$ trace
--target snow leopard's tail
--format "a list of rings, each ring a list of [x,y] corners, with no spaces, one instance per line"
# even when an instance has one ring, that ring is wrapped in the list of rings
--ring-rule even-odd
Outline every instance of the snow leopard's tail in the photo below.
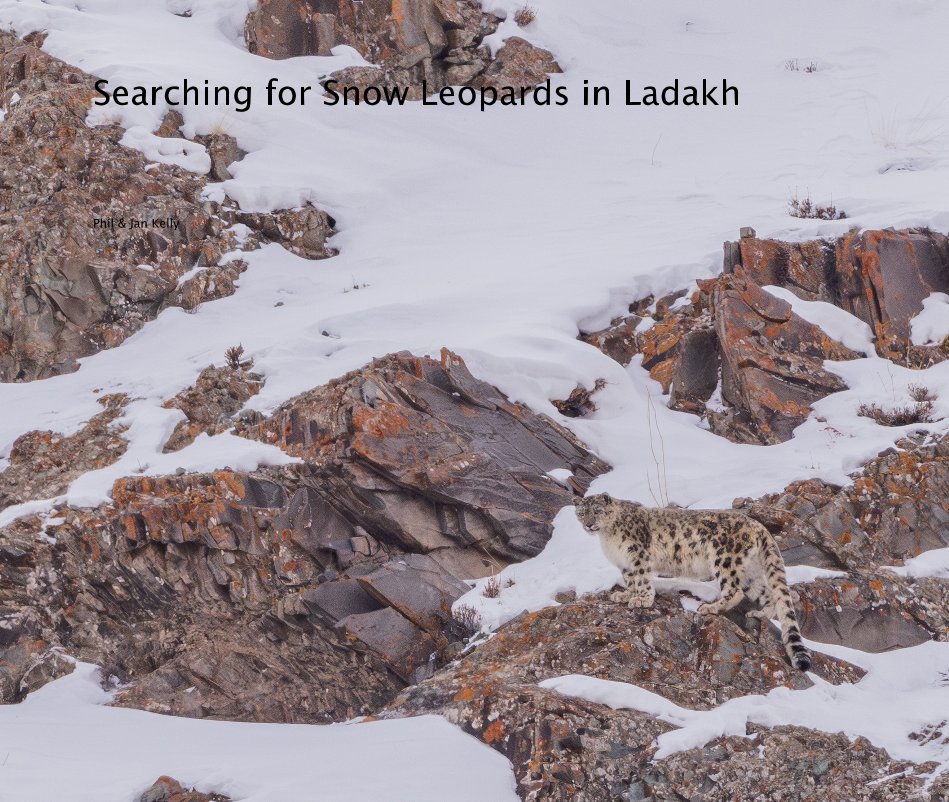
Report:
[[[762,547],[769,591],[776,618],[780,623],[783,644],[793,666],[801,671],[809,671],[812,660],[809,650],[804,646],[794,610],[787,581],[784,562],[779,549],[770,534],[765,531],[761,533]]]

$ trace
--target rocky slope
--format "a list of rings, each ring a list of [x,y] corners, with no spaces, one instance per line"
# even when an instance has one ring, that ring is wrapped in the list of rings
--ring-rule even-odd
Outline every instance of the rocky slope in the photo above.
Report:
[[[541,551],[550,535],[552,518],[574,495],[545,474],[557,468],[571,472],[578,492],[607,467],[559,425],[503,398],[495,389],[473,378],[459,358],[446,351],[440,361],[396,354],[289,401],[269,418],[237,427],[243,435],[275,442],[302,460],[298,465],[246,474],[231,471],[122,479],[113,487],[112,504],[92,510],[64,509],[56,519],[22,518],[0,531],[0,700],[12,703],[67,668],[62,651],[99,664],[126,684],[118,703],[178,715],[262,721],[325,721],[346,719],[376,710],[406,684],[428,675],[453,655],[467,631],[450,616],[451,604],[468,589],[462,578],[483,576]],[[68,442],[90,451],[102,436],[102,421],[94,421]],[[204,387],[211,379],[234,369],[208,369],[198,381]],[[194,419],[207,410],[187,408]]]
[[[300,461],[284,468],[121,478],[106,505],[24,517],[0,529],[0,703],[14,703],[72,668],[69,656],[96,662],[119,688],[115,703],[173,715],[255,721],[329,722],[364,714],[391,717],[438,712],[510,759],[524,800],[756,799],[853,800],[946,799],[946,775],[925,786],[933,766],[898,761],[866,740],[794,726],[748,725],[746,737],[717,735],[695,748],[658,758],[655,740],[674,728],[658,717],[561,694],[538,683],[570,672],[631,683],[695,711],[781,687],[804,689],[813,681],[789,670],[774,629],[733,614],[702,619],[666,595],[652,609],[632,612],[599,595],[562,594],[560,606],[518,616],[489,639],[467,643],[473,620],[451,607],[474,579],[540,553],[551,536],[553,518],[608,467],[569,431],[475,378],[457,356],[445,350],[439,360],[395,353],[288,401],[267,417],[241,411],[264,380],[242,363],[204,369],[193,385],[165,402],[186,415],[164,446],[173,453],[200,435],[229,431],[279,447]],[[201,200],[207,178],[148,161],[122,144],[118,127],[88,128],[89,77],[1,33],[4,120],[0,126],[0,225],[6,244],[0,268],[0,380],[30,380],[73,369],[79,357],[119,343],[168,304],[188,308],[231,291],[241,264],[222,260],[239,222],[253,230],[243,248],[271,239],[308,258],[327,257],[332,220],[313,208],[258,215]],[[815,401],[845,386],[822,362],[859,357],[762,288],[775,283],[806,299],[830,301],[871,325],[880,355],[916,367],[945,359],[945,348],[911,346],[907,323],[930,291],[949,289],[946,237],[926,230],[850,233],[836,242],[782,243],[748,237],[726,245],[725,272],[694,292],[634,303],[629,316],[583,338],[627,365],[635,355],[669,393],[672,407],[703,415],[713,431],[743,443],[786,442]],[[877,653],[948,638],[949,581],[898,570],[901,562],[949,543],[949,441],[919,436],[870,461],[845,488],[810,479],[763,498],[734,503],[774,531],[789,565],[814,565],[843,573],[797,585],[802,631],[817,641]],[[531,85],[555,69],[548,55],[512,38],[492,62],[482,43],[499,22],[470,3],[437,0],[405,6],[265,0],[246,21],[249,47],[274,58],[322,52],[338,43],[351,44],[383,68],[352,80]],[[0,508],[61,493],[78,475],[114,462],[126,448],[120,416],[128,398],[107,395],[103,411],[72,436],[30,431],[15,442],[0,478]],[[181,229],[148,235],[90,232],[89,211],[97,215],[179,216]],[[210,179],[223,180],[240,153],[234,140],[205,137]],[[817,655],[815,675],[832,685],[856,682],[863,671],[853,664]],[[163,777],[141,797],[150,802],[210,798]],[[564,413],[583,415],[595,406],[581,391],[560,404]],[[178,141],[180,121],[170,114],[157,134]],[[918,738],[945,738],[941,712]],[[53,235],[40,237],[31,220],[39,218]],[[570,474],[569,487],[549,477],[554,470]]]
[[[253,250],[262,241],[278,241],[302,256],[321,259],[333,254],[326,242],[334,223],[325,213],[312,208],[279,211],[273,214],[245,214],[229,199],[221,204],[202,198],[208,178],[169,164],[152,162],[142,153],[122,144],[125,131],[117,125],[90,126],[85,123],[94,95],[94,78],[43,53],[38,47],[0,31],[0,236],[5,244],[0,259],[0,381],[28,381],[74,370],[79,358],[117,345],[168,306],[194,309],[201,303],[230,295],[245,264],[223,255],[233,250]],[[205,153],[211,179],[223,179],[228,165],[242,155],[232,137],[222,133],[204,137],[204,144],[185,140],[178,129],[182,118],[171,112],[158,130],[165,153]],[[236,222],[250,228],[247,238],[237,237]]]

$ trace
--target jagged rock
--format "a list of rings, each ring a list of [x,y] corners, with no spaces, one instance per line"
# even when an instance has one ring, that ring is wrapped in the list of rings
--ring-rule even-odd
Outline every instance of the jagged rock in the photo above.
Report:
[[[8,467],[0,473],[0,511],[10,505],[57,496],[65,492],[71,482],[85,472],[102,468],[114,462],[126,451],[128,443],[123,435],[124,427],[115,424],[127,401],[125,395],[109,395],[98,399],[106,409],[89,420],[87,424],[74,434],[66,436],[49,431],[31,431],[19,437],[12,445]]]
[[[903,561],[926,551],[949,546],[949,438],[944,437],[934,445],[915,445],[909,441],[901,441],[902,448],[886,450],[853,475],[853,483],[842,489],[814,480],[792,484],[781,493],[771,494],[757,501],[740,499],[734,504],[780,535],[784,543],[786,561],[792,564],[801,563],[844,570],[872,572],[883,566],[901,565]]]
[[[520,37],[509,37],[498,51],[495,58],[481,74],[473,81],[473,85],[500,89],[505,86],[524,87],[536,86],[545,80],[548,75],[562,72],[553,55],[547,50],[536,47]]]
[[[429,92],[436,92],[447,86],[466,84],[492,86],[532,87],[560,69],[550,53],[514,36],[506,42],[493,62],[488,48],[482,45],[484,38],[496,31],[501,18],[485,12],[475,0],[413,0],[407,3],[390,0],[321,0],[260,0],[256,9],[248,15],[245,25],[245,38],[249,51],[266,57],[280,59],[308,55],[329,55],[333,47],[343,44],[351,46],[380,69],[348,68],[333,75],[344,86],[395,86],[411,88],[409,99],[419,99],[423,80]]]
[[[537,686],[541,680],[576,672],[636,684],[685,706],[703,710],[742,694],[763,693],[777,686],[808,687],[811,681],[787,665],[778,636],[769,628],[741,627],[725,616],[705,617],[683,611],[677,600],[659,596],[655,608],[633,611],[607,600],[603,594],[520,616],[507,624],[465,658],[402,693],[386,708],[386,717],[438,712],[507,756],[512,761],[521,797],[528,800],[627,800],[631,784],[647,771],[655,750],[654,739],[671,727],[645,715],[566,697]],[[853,681],[863,673],[848,664],[818,656],[817,672],[832,682]]]
[[[162,406],[169,408],[176,408],[185,413],[186,419],[177,425],[162,450],[166,453],[179,450],[192,442],[197,435],[203,432],[212,435],[224,431],[231,426],[231,419],[249,399],[260,392],[264,382],[262,375],[226,366],[218,368],[212,365],[203,370],[193,386],[181,392]]]
[[[176,779],[166,776],[160,776],[153,785],[140,796],[138,802],[229,802],[231,798],[217,793],[204,793],[192,788],[188,790]]]
[[[824,360],[849,360],[861,356],[828,336],[818,327],[804,320],[792,312],[790,304],[766,292],[739,271],[720,278],[714,294],[715,328],[722,355],[722,400],[741,411],[738,419],[764,443],[782,442],[790,438],[793,430],[807,418],[812,403],[831,393],[845,389],[846,385],[839,377],[823,369]],[[709,417],[713,430],[720,431],[729,425],[728,413]]]
[[[221,132],[215,132],[206,136],[196,136],[195,140],[205,145],[211,162],[211,168],[209,172],[209,177],[217,181],[223,181],[234,178],[228,169],[232,164],[241,160],[246,154],[238,145],[237,140],[231,135]]]
[[[641,349],[636,330],[643,318],[636,315],[614,320],[608,328],[593,333],[581,333],[580,339],[592,345],[625,367],[629,365],[633,357],[639,353]]]
[[[648,298],[630,307],[631,317],[615,321],[603,331],[580,336],[623,364],[629,364],[634,355],[642,355],[642,367],[670,394],[669,407],[707,417],[711,430],[736,442],[773,443],[789,440],[794,428],[807,418],[812,402],[846,387],[840,378],[822,368],[824,359],[853,359],[859,356],[792,312],[790,305],[764,291],[739,267],[715,280],[703,280],[687,303],[677,303],[683,292],[671,294],[654,302]],[[718,406],[708,406],[720,386]],[[643,318],[652,318],[652,326],[640,326]]]
[[[557,424],[508,401],[494,388],[473,378],[459,358],[445,351],[441,361],[395,354],[288,402],[269,419],[243,425],[243,433],[280,443],[305,462],[246,474],[225,470],[209,474],[122,478],[113,485],[112,503],[93,510],[66,509],[54,520],[24,519],[0,531],[0,703],[21,698],[21,682],[38,653],[56,649],[98,664],[124,682],[116,703],[176,715],[267,721],[327,722],[376,711],[408,682],[423,678],[455,655],[457,641],[467,634],[451,617],[451,604],[469,588],[462,578],[485,575],[519,556],[538,552],[550,536],[552,519],[574,496],[545,474],[556,467],[572,469],[578,492],[606,467]],[[197,419],[210,420],[233,399],[208,398],[196,387],[175,399]],[[246,380],[245,372],[229,368],[206,370],[203,376],[216,387]]]
[[[649,766],[635,789],[637,795],[631,794],[623,800],[654,800],[658,802],[680,802],[684,800],[723,800],[792,799],[796,802],[902,802],[909,799],[928,799],[923,790],[927,779],[924,771],[904,761],[896,761],[861,737],[852,740],[842,733],[830,734],[800,727],[777,727],[772,730],[750,724],[747,737],[718,738],[701,747],[672,755]]]
[[[496,566],[537,554],[549,538],[549,523],[560,508],[572,502],[572,494],[545,474],[556,468],[568,468],[579,491],[607,466],[591,455],[568,430],[505,399],[497,390],[471,376],[461,359],[444,349],[440,361],[403,354],[391,355],[285,403],[264,423],[237,429],[245,435],[273,444],[307,462],[302,470],[307,483],[318,488],[325,500],[361,525],[372,536],[409,550],[427,553],[452,574],[471,577],[494,572]]]
[[[240,213],[236,218],[258,233],[265,240],[279,243],[295,254],[308,259],[324,259],[334,255],[338,252],[327,245],[327,240],[334,232],[336,221],[328,214],[309,205],[296,209],[282,210],[265,214],[253,213]]]
[[[794,315],[789,305],[761,289],[768,284],[786,287],[803,299],[830,302],[866,321],[874,331],[879,354],[911,367],[926,367],[949,356],[947,348],[914,346],[910,341],[910,321],[930,292],[949,290],[949,239],[926,229],[851,232],[837,240],[790,243],[746,237],[724,245],[724,274],[717,279],[701,281],[688,303],[675,303],[682,291],[654,301],[652,296],[630,305],[630,316],[614,320],[608,329],[579,336],[625,366],[640,353],[643,366],[670,396],[669,407],[705,416],[712,431],[737,442],[774,444],[789,439],[795,427],[805,420],[814,401],[846,387],[838,377],[822,368],[824,359],[848,360],[861,356],[826,336],[819,328]]]
[[[846,578],[822,579],[799,588],[801,597],[799,621],[803,636],[824,643],[839,644],[866,652],[880,652],[913,646],[934,639],[947,637],[949,622],[949,582],[928,579],[927,587],[882,573],[878,575],[852,574]]]
[[[837,305],[870,325],[876,337],[876,349],[881,356],[922,365],[940,361],[947,355],[938,349],[913,347],[909,342],[911,318],[922,310],[922,301],[934,291],[949,292],[949,241],[946,236],[928,229],[850,232],[835,242],[821,241],[793,243],[745,238],[738,243],[726,243],[725,271],[730,272],[737,263],[759,284],[773,284],[786,287],[807,300],[821,300]]]
[[[167,306],[196,307],[199,303],[230,295],[245,263],[232,259],[221,265],[223,253],[257,248],[262,234],[239,240],[231,227],[238,221],[238,206],[227,199],[222,203],[201,200],[208,179],[168,164],[153,164],[141,153],[119,144],[125,132],[118,125],[86,126],[86,118],[94,96],[91,77],[43,53],[36,47],[0,31],[0,106],[6,113],[0,129],[0,231],[5,246],[0,261],[0,381],[28,381],[74,370],[79,358],[119,344]],[[293,211],[255,217],[257,230],[308,258],[323,258],[333,253],[318,240],[331,234],[331,218],[315,210]],[[222,179],[237,146],[229,136],[215,133],[208,138],[213,175]],[[170,112],[158,130],[164,135],[179,139],[181,116]],[[202,268],[180,285],[180,280],[194,268]]]
[[[733,505],[765,524],[778,538],[787,565],[805,564],[845,571],[848,577],[819,580],[799,587],[801,598],[800,625],[805,637],[871,652],[883,651],[949,637],[949,581],[941,578],[904,578],[884,569],[888,566],[897,566],[927,550],[949,547],[949,437],[930,446],[901,441],[901,449],[888,449],[853,475],[853,483],[842,489],[814,480],[794,483],[783,491],[758,500],[738,499]]]

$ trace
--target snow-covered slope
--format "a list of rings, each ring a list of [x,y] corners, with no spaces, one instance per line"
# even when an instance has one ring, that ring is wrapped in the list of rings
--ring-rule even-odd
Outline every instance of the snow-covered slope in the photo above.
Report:
[[[50,31],[43,49],[90,72],[128,85],[191,81],[253,84],[257,102],[248,113],[185,107],[185,132],[227,131],[249,152],[219,189],[252,211],[315,203],[338,219],[337,258],[314,264],[271,244],[251,254],[237,294],[188,314],[171,308],[118,348],[85,359],[79,372],[43,381],[0,385],[0,469],[14,439],[29,429],[72,431],[98,411],[98,394],[121,391],[136,399],[127,410],[129,449],[116,464],[78,479],[67,493],[71,504],[98,504],[121,475],[254,466],[288,459],[276,449],[224,434],[162,456],[162,443],[181,415],[160,406],[231,346],[241,342],[268,383],[247,406],[263,411],[387,352],[403,349],[434,354],[444,345],[463,355],[474,374],[537,410],[558,417],[550,401],[604,377],[596,414],[568,425],[616,469],[595,487],[638,501],[716,507],[811,476],[843,484],[848,473],[906,433],[854,415],[861,402],[898,402],[910,384],[923,384],[936,394],[934,432],[949,432],[949,362],[914,372],[873,356],[834,367],[851,387],[822,401],[791,441],[770,448],[732,444],[706,431],[696,417],[666,409],[658,387],[635,362],[627,370],[575,338],[579,329],[601,327],[635,298],[684,286],[721,270],[721,242],[751,224],[760,235],[795,240],[842,233],[850,227],[922,225],[949,230],[947,139],[949,112],[943,75],[949,7],[932,0],[769,3],[533,0],[538,12],[527,36],[557,54],[571,101],[560,108],[337,107],[269,108],[259,101],[268,78],[300,87],[359,59],[345,47],[335,57],[268,61],[245,52],[240,33],[250,0],[194,0],[190,18],[167,0],[0,0],[0,25],[19,32]],[[550,603],[560,588],[594,591],[612,584],[615,572],[565,509],[549,548],[537,561],[509,569],[519,580],[502,604],[471,594],[489,623],[498,623],[525,608]],[[180,721],[162,748],[166,759],[189,783],[235,777],[233,791],[248,799],[288,798],[317,776],[298,774],[299,786],[270,784],[272,765],[241,786],[237,769],[194,747],[228,725]],[[639,108],[622,105],[623,84],[699,83],[703,77],[739,86],[738,108]],[[49,799],[57,786],[33,782],[40,760],[0,744],[0,800]],[[101,709],[88,724],[121,739],[126,727],[156,742],[168,721]],[[166,109],[95,110],[90,121],[119,120],[143,150]],[[486,784],[469,798],[500,799],[508,778],[485,747],[464,744],[460,734],[449,746],[485,766]],[[785,208],[794,194],[832,201],[850,217],[832,222],[792,219]],[[72,716],[70,707],[36,709],[43,696],[32,707],[2,712],[5,734]],[[77,742],[60,737],[45,744],[44,772],[84,760]],[[115,776],[116,800],[148,783],[159,767],[134,764]],[[938,299],[927,305],[923,339],[946,332],[947,306]],[[584,107],[580,101],[583,81],[612,87],[612,106]],[[395,738],[448,738],[437,723],[414,722]],[[266,727],[233,736],[264,744],[287,737]],[[45,691],[89,697],[78,685],[85,672]],[[376,787],[374,799],[424,798],[402,786],[388,797]],[[325,798],[346,799],[370,789],[339,786]],[[859,341],[862,330],[836,310],[836,323]],[[490,7],[512,12],[520,2],[499,0]],[[0,512],[0,524],[27,510],[21,507]],[[353,749],[385,749],[368,736]]]

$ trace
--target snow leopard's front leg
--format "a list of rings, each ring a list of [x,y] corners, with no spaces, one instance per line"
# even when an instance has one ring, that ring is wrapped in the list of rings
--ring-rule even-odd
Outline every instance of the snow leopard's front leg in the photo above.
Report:
[[[641,553],[630,556],[630,561],[628,566],[622,569],[623,580],[625,585],[625,590],[615,592],[611,594],[611,600],[619,602],[626,602],[629,608],[647,608],[653,605],[655,598],[655,592],[652,586],[650,575],[650,565],[648,556]]]

